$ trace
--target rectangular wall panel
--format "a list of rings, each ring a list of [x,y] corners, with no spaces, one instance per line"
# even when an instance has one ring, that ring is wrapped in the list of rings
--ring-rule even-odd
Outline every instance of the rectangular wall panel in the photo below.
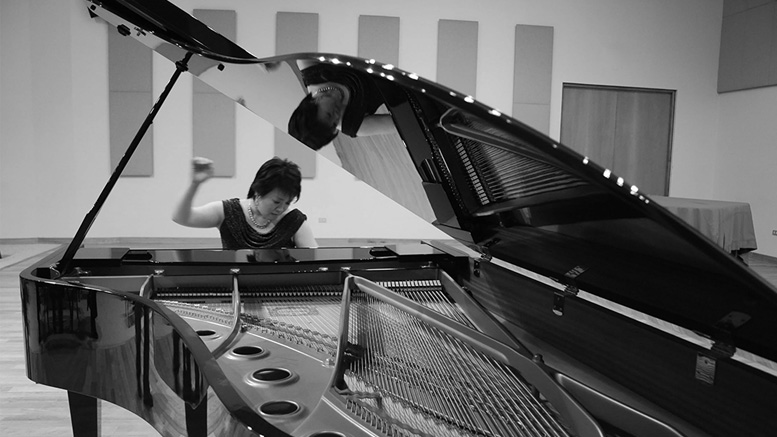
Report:
[[[513,97],[513,117],[546,134],[549,134],[553,47],[554,27],[525,25],[516,25],[515,32],[515,44]]]
[[[234,177],[236,173],[236,109],[234,101],[195,77],[193,81],[193,111],[192,115],[193,155],[205,157],[214,160],[214,174],[218,177]],[[232,10],[215,10],[195,9],[193,14],[198,19],[216,31],[233,41],[236,41],[236,12]]]
[[[724,0],[723,5],[723,16],[724,18],[729,16],[735,14],[767,4],[776,1],[774,0]]]
[[[152,85],[152,50],[130,37],[121,36],[114,28],[108,28],[109,35],[108,40],[109,111],[110,147],[110,164],[113,169],[121,159],[153,106]],[[121,176],[153,176],[153,137],[150,129],[141,141]]]
[[[724,3],[724,13],[721,32],[720,50],[718,72],[718,93],[777,85],[777,3],[773,0],[752,0],[747,2],[727,0]]]
[[[474,97],[476,92],[477,68],[478,22],[454,20],[439,20],[438,27],[437,72],[436,81],[457,91]]]
[[[314,13],[278,12],[276,16],[276,55],[306,52],[314,52],[318,51],[319,18],[318,14]]]
[[[318,25],[319,19],[318,14],[308,13],[278,12],[276,16],[276,55],[318,51]],[[316,153],[288,135],[285,130],[275,128],[275,155],[292,161],[299,165],[303,178],[314,178],[316,174]]]
[[[398,17],[375,16],[361,15],[359,19],[358,49],[357,56],[362,58],[371,59],[384,63],[398,65],[399,49],[399,41],[400,21]]]

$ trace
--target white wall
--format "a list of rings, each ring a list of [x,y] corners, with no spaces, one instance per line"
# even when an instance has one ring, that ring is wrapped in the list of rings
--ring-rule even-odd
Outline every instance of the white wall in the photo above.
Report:
[[[715,172],[714,192],[719,198],[747,202],[751,204],[759,253],[777,256],[777,237],[772,235],[772,230],[777,230],[777,135],[777,87],[727,93],[720,96],[720,119],[717,127],[719,155]]]
[[[768,196],[748,196],[754,185],[731,175],[725,158],[751,156],[745,174],[767,174],[768,164],[757,158],[767,148],[765,142],[748,141],[731,151],[729,136],[768,138],[767,127],[740,114],[749,112],[752,98],[735,105],[736,95],[717,96],[716,88],[722,0],[543,0],[462,0],[392,1],[338,0],[262,0],[180,0],[181,8],[226,8],[238,10],[238,42],[258,57],[274,55],[275,13],[280,11],[320,13],[320,51],[356,54],[358,15],[400,16],[400,67],[432,79],[436,76],[436,32],[438,19],[474,20],[480,22],[477,99],[502,110],[512,107],[513,34],[516,23],[555,27],[550,136],[559,137],[562,83],[569,82],[675,89],[677,93],[670,194],[674,196],[751,201],[755,215],[760,252],[777,256],[777,247],[768,247],[771,226],[760,216],[768,211]],[[0,238],[70,237],[109,176],[108,162],[106,29],[89,18],[80,0],[2,0],[0,8],[0,103]],[[184,75],[152,127],[156,142],[154,178],[122,178],[91,231],[91,237],[138,237],[215,236],[215,231],[186,229],[170,223],[171,204],[185,186],[191,147],[191,79]],[[324,238],[370,237],[381,238],[435,238],[441,235],[421,222],[410,221],[403,209],[382,207],[387,203],[374,195],[363,195],[366,187],[319,159],[317,180],[305,182],[299,208],[308,214],[317,236]],[[205,201],[231,195],[243,196],[258,164],[272,155],[270,127],[249,114],[238,113],[238,177],[214,181],[203,188],[198,199]],[[154,91],[158,95],[174,68],[168,61],[154,57]],[[775,108],[765,97],[762,108]]]

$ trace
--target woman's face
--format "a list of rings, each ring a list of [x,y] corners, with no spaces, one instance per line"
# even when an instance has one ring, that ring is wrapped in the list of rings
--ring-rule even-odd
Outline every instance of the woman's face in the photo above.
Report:
[[[317,113],[319,121],[325,124],[331,125],[335,129],[339,125],[345,108],[344,95],[338,88],[329,88],[316,93],[313,99],[316,104],[318,109]]]
[[[293,199],[288,195],[276,188],[263,196],[255,196],[254,201],[261,216],[267,219],[274,221],[278,219],[289,207]]]

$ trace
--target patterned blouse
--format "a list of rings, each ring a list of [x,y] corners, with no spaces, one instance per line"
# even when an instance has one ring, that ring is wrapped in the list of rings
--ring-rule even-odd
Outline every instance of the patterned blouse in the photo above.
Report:
[[[298,210],[291,210],[278,221],[273,229],[265,234],[258,233],[247,221],[238,198],[222,200],[224,211],[224,219],[219,228],[223,248],[232,250],[241,249],[261,249],[265,248],[274,249],[295,247],[293,237],[306,219],[306,215]]]

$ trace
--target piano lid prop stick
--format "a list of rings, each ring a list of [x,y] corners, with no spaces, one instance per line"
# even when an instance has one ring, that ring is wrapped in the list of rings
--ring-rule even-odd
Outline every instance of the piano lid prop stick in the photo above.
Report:
[[[68,271],[76,253],[109,195],[149,127],[151,126],[155,117],[181,73],[188,70],[188,63],[194,53],[190,51],[185,54],[182,60],[175,63],[176,69],[168,83],[142,124],[114,171],[89,213],[84,218],[74,238],[71,242],[60,261],[50,267],[52,279],[57,279]]]

